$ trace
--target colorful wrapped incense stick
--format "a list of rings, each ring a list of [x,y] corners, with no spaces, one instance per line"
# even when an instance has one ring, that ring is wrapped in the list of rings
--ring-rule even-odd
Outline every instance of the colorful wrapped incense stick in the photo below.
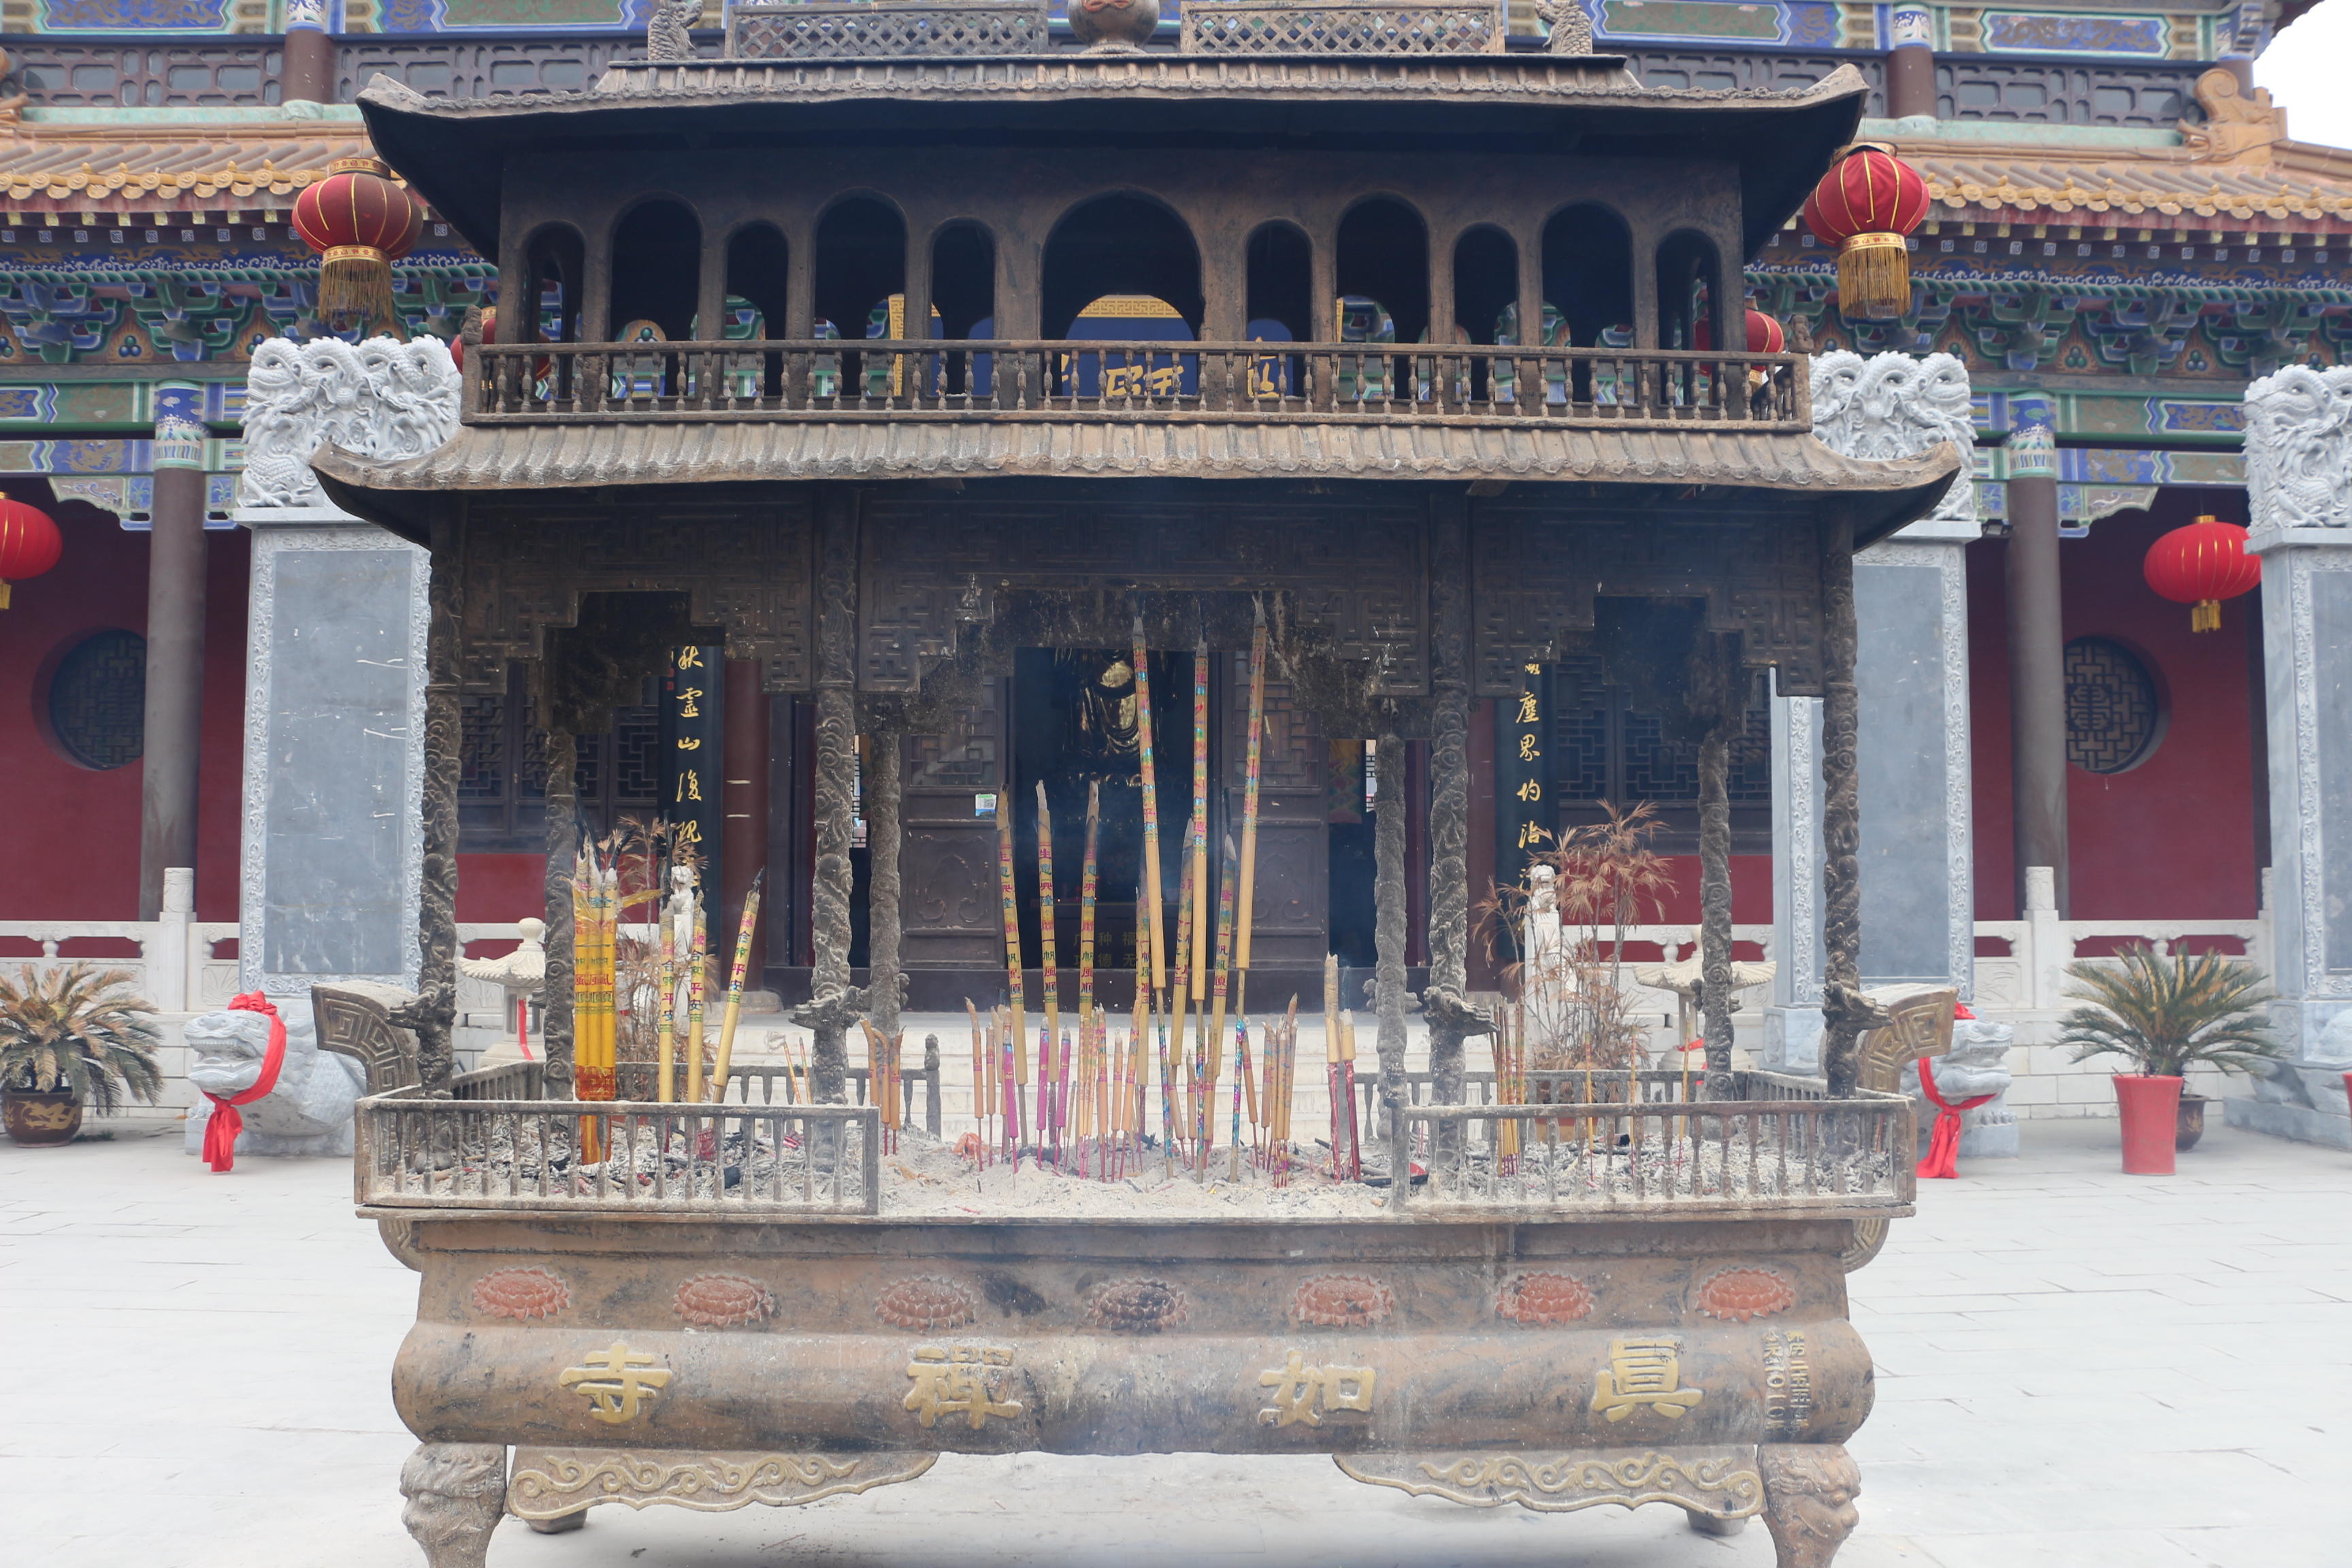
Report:
[[[1179,1069],[1189,1068],[1185,1042],[1193,995],[1195,934],[1195,863],[1189,853],[1182,858],[1178,898],[1178,924],[1173,960],[1174,1008],[1173,1013],[1174,1050]],[[1197,1096],[1188,1091],[1186,1126],[1198,1117]],[[1205,947],[1209,935],[1204,921],[1198,932],[1200,944]],[[1193,828],[1188,824],[1185,841],[1189,847]]]
[[[710,1099],[723,1100],[731,1066],[731,1055],[750,963],[765,871],[763,868],[756,876],[747,894],[742,910],[725,1013],[722,1019],[715,1068],[712,1076]]]
[[[1246,989],[1251,953],[1265,711],[1265,676],[1267,649],[1267,635],[1262,601],[1254,605],[1245,756],[1244,822],[1235,919],[1234,1011],[1238,1017],[1246,1018]],[[1261,1124],[1255,1083],[1249,1083],[1250,1119],[1254,1128]]]
[[[1094,1016],[1094,969],[1096,954],[1096,914],[1097,889],[1097,853],[1100,809],[1099,781],[1089,781],[1080,897],[1080,955],[1078,1003],[1082,1030]]]
[[[1004,1085],[1009,1098],[1017,1100],[1021,1087],[1028,1082],[1023,955],[1017,905],[1014,863],[1014,827],[1007,794],[998,795],[996,811],[999,832],[1000,877],[1011,1020],[1011,1042],[1014,1050],[1013,1072]]]
[[[1339,1103],[1340,1018],[1341,1013],[1338,958],[1327,952],[1323,979],[1324,999],[1324,1037],[1327,1071],[1330,1084],[1334,1156],[1338,1150]]]
[[[1249,1074],[1247,1027],[1245,1022],[1236,1020],[1234,1047],[1234,1079],[1232,1095],[1229,1180],[1240,1181],[1243,1136],[1242,1121],[1244,1103],[1244,1086]]]
[[[1355,1063],[1357,1049],[1353,1011],[1343,1011],[1341,1017],[1341,1091],[1345,1105],[1346,1146],[1349,1157],[1349,1180],[1361,1181],[1361,1158]]]
[[[983,1034],[975,1005],[966,997],[965,1003],[971,1031],[972,1052],[972,1112],[975,1121],[976,1163],[984,1162],[987,1144],[984,1050]]]
[[[1204,1032],[1207,1057],[1220,1057],[1223,1041],[1232,959],[1237,866],[1229,838],[1224,842],[1219,889],[1215,933],[1215,953],[1212,989],[1213,1021]],[[1203,1128],[1203,1159],[1213,1141],[1210,1132],[1214,1115],[1213,1093],[1219,1075],[1212,1070],[1206,1073],[1210,1102]],[[1238,1161],[1238,1129],[1234,1161]],[[1237,1080],[1234,1093],[1242,1092]]]
[[[1140,616],[1134,622],[1133,668],[1143,833],[1144,887],[1140,890],[1147,910],[1152,994],[1163,1000],[1169,984],[1163,936],[1162,914],[1163,892],[1149,662]],[[1147,927],[1139,923],[1139,941]],[[1139,986],[1141,983],[1142,966],[1139,963]]]
[[[688,980],[688,1009],[686,1100],[694,1101],[703,1098],[706,988],[708,967],[708,929],[706,912],[699,901],[698,891],[694,906]]]
[[[1198,1003],[1207,1000],[1206,960],[1211,941],[1210,909],[1213,890],[1207,861],[1207,839],[1209,798],[1208,726],[1209,650],[1204,641],[1196,644],[1193,660],[1192,814],[1189,826],[1188,869],[1192,890],[1193,926],[1196,936],[1189,968],[1191,994]],[[1219,1042],[1211,1042],[1203,1055],[1213,1064]]]
[[[656,1023],[657,1059],[656,1100],[666,1104],[675,1100],[676,1036],[676,994],[677,966],[673,923],[666,918],[656,918],[657,941],[658,1014]]]
[[[1045,803],[1045,781],[1037,781],[1037,985],[1045,994],[1045,1029],[1037,1033],[1037,1157],[1045,1160],[1045,1142],[1049,1142],[1055,1126],[1045,1113],[1045,1095],[1057,1075],[1053,1055],[1061,1047],[1061,959],[1054,949],[1054,813]]]

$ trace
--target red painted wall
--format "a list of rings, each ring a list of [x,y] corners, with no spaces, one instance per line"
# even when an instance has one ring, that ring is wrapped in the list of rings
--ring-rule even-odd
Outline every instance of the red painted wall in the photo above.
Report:
[[[145,631],[148,535],[123,531],[113,518],[80,502],[55,506],[46,481],[16,479],[3,486],[11,496],[50,510],[64,536],[64,556],[51,574],[14,586],[12,609],[0,613],[0,919],[135,920],[138,916],[141,769],[138,764],[95,772],[69,760],[44,736],[39,717],[50,658],[90,633],[113,628]],[[208,531],[206,647],[200,780],[197,916],[209,921],[236,919],[248,538],[241,530]]]
[[[2146,585],[2140,564],[2149,545],[2164,532],[2207,512],[2234,522],[2245,521],[2243,493],[2211,489],[2167,489],[2150,512],[2127,512],[2095,522],[2088,538],[2061,542],[2064,635],[2109,637],[2137,653],[2156,678],[2168,722],[2154,750],[2131,771],[2107,776],[2071,768],[2068,806],[2073,919],[2247,919],[2258,912],[2253,792],[2261,722],[2252,699],[2250,665],[2261,612],[2258,594],[2224,604],[2220,633],[2191,634],[2189,608],[2160,598]],[[2017,919],[2011,826],[2004,542],[1986,539],[1969,548],[1977,912],[1980,920]]]
[[[528,853],[460,854],[457,917],[460,921],[513,921],[528,917],[544,919],[545,857]],[[477,956],[491,952],[486,947],[474,951]]]

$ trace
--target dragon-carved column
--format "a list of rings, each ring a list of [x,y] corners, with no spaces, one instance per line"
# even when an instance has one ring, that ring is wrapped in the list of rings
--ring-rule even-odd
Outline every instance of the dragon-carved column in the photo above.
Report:
[[[1405,775],[1405,743],[1392,732],[1380,736],[1374,763],[1382,793],[1375,816],[1375,927],[1377,963],[1373,999],[1378,1019],[1376,1047],[1381,1076],[1381,1098],[1388,1113],[1388,1131],[1393,1133],[1401,1127],[1396,1109],[1405,1102],[1407,1033],[1405,1018],[1406,870],[1405,815],[1393,783]]]
[[[893,712],[880,719],[866,731],[872,752],[865,793],[869,849],[868,995],[870,1019],[886,1040],[897,1039],[906,980],[901,959],[902,913],[901,821],[904,720]]]
[[[1842,514],[1822,521],[1823,674],[1822,753],[1823,952],[1823,1070],[1832,1098],[1850,1097],[1856,1084],[1858,1034],[1869,1020],[1869,1008],[1860,988],[1859,767],[1857,759],[1858,700],[1855,680],[1857,631],[1852,521]]]
[[[814,1096],[823,1102],[842,1102],[847,1095],[845,1030],[866,1008],[866,993],[850,984],[852,818],[856,771],[855,670],[857,524],[855,496],[845,490],[832,490],[822,500],[816,587],[817,609],[814,794],[816,855],[811,899],[814,952],[811,1000],[793,1011],[794,1021],[812,1030],[812,1071]]]
[[[1718,719],[1703,735],[1697,755],[1698,814],[1701,909],[1701,1008],[1706,1046],[1706,1086],[1708,1098],[1735,1098],[1731,1087],[1733,1031],[1731,999],[1733,927],[1728,793],[1729,725]]]
[[[1430,1031],[1431,1096],[1437,1104],[1462,1102],[1465,1039],[1487,1028],[1486,1019],[1468,1003],[1466,969],[1469,937],[1467,847],[1470,785],[1466,755],[1470,700],[1466,513],[1458,500],[1433,518],[1431,587],[1433,629],[1429,909],[1430,985],[1420,997]],[[1393,777],[1383,770],[1380,780],[1385,795]]]
[[[453,1072],[458,943],[456,912],[458,834],[457,789],[462,744],[460,696],[463,591],[463,524],[446,509],[432,524],[424,753],[422,860],[418,927],[420,959],[416,1004],[399,1010],[394,1021],[413,1029],[418,1041],[420,1081],[429,1096],[447,1097]]]

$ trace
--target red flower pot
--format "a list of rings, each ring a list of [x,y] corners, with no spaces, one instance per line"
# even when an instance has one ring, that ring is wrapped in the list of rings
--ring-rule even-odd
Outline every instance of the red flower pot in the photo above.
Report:
[[[2174,1174],[2179,1099],[2185,1079],[2179,1077],[2115,1074],[2114,1079],[2121,1123],[2124,1173],[2137,1174]]]

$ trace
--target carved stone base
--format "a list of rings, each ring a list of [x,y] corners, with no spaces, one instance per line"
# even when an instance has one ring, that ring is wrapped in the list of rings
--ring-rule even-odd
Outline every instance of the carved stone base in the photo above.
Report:
[[[1739,1520],[1754,1515],[1765,1507],[1765,1489],[1751,1447],[1699,1447],[1672,1452],[1636,1448],[1529,1455],[1496,1452],[1461,1454],[1362,1454],[1334,1456],[1342,1472],[1358,1480],[1483,1508],[1515,1503],[1535,1511],[1570,1511],[1606,1504],[1632,1508],[1656,1501],[1675,1504],[1711,1520]]]
[[[403,1522],[423,1550],[429,1568],[484,1568],[489,1537],[499,1521],[505,1489],[506,1450],[496,1445],[422,1443],[404,1464],[400,1487],[407,1501],[403,1512]]]
[[[1777,1550],[1777,1568],[1827,1568],[1859,1520],[1852,1500],[1860,1491],[1858,1468],[1841,1445],[1768,1445],[1758,1449],[1758,1463],[1763,1477],[1766,1501],[1765,1521]]]
[[[706,1511],[729,1511],[754,1503],[786,1507],[916,1479],[933,1467],[936,1454],[877,1453],[837,1457],[820,1453],[767,1453],[749,1451],[629,1450],[584,1447],[517,1447],[506,1498],[508,1510],[529,1521],[576,1517],[595,1503],[615,1501],[638,1509],[663,1502]]]

